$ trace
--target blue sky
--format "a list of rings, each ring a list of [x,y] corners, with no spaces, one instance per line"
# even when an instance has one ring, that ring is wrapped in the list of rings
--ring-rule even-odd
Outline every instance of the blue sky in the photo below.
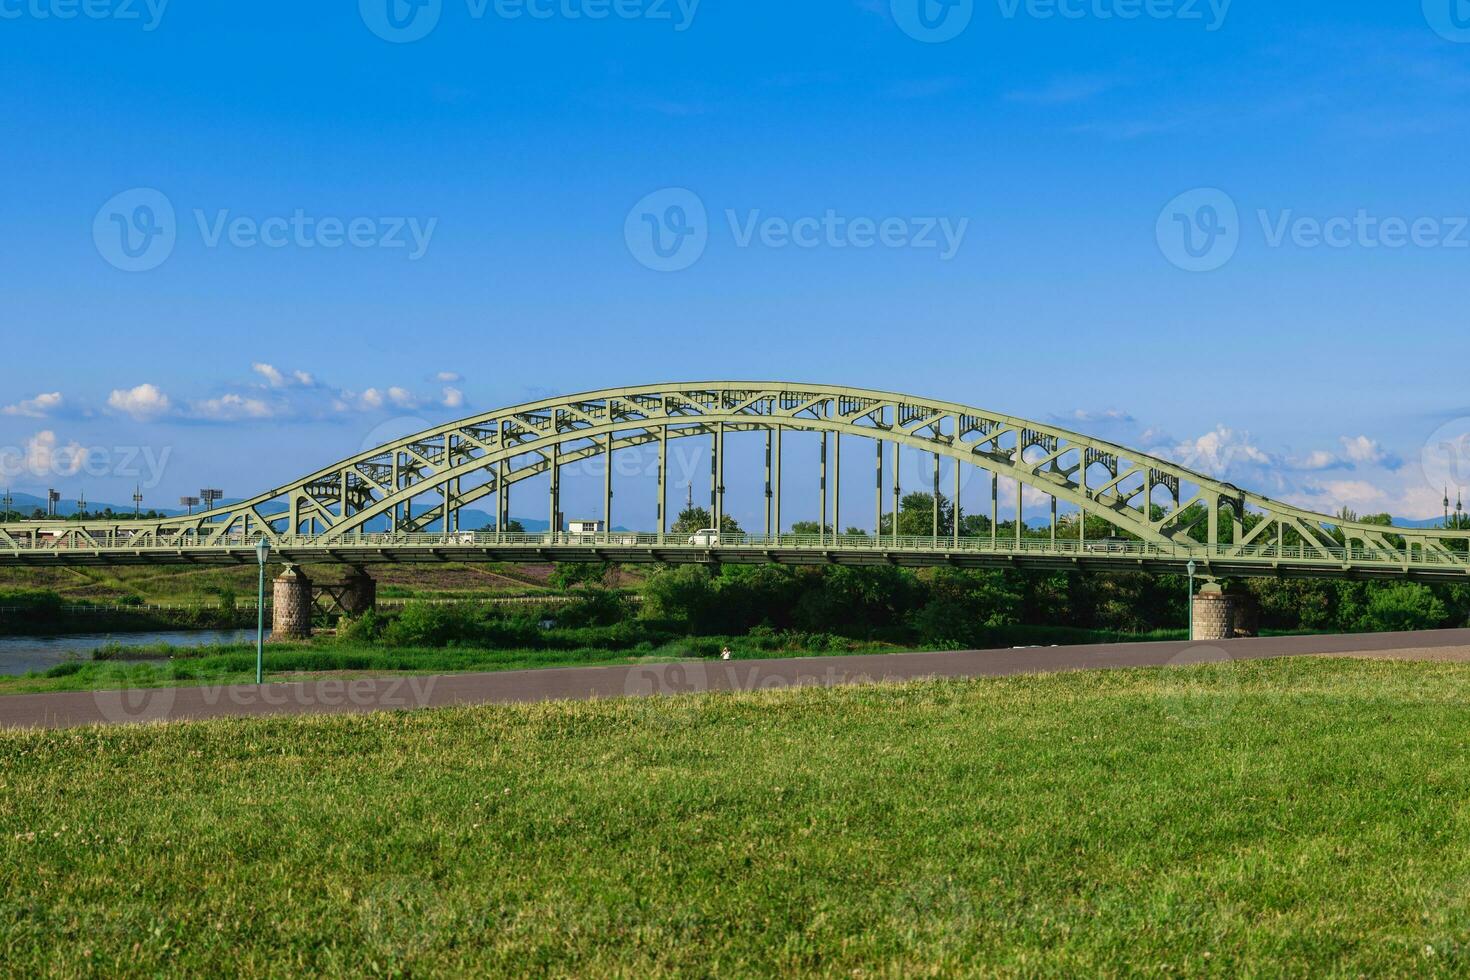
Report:
[[[1290,4],[1252,0],[922,0],[831,0],[821,3],[701,0],[448,0],[235,6],[108,0],[0,0],[7,258],[0,270],[8,356],[0,365],[0,462],[15,489],[123,501],[141,479],[153,504],[214,484],[240,496],[290,480],[392,432],[550,394],[669,379],[775,377],[896,389],[1048,420],[1162,453],[1301,503],[1423,517],[1438,512],[1439,484],[1470,469],[1421,461],[1470,432],[1464,284],[1470,265],[1470,198],[1465,189],[1470,2]]]

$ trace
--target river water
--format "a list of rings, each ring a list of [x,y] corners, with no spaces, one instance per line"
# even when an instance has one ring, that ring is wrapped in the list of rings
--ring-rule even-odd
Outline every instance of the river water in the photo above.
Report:
[[[0,637],[0,675],[20,675],[35,671],[44,671],[62,662],[79,659],[89,660],[94,649],[113,643],[131,646],[148,646],[160,644],[171,646],[192,646],[254,643],[256,631],[252,630],[200,630],[80,634],[44,637]]]

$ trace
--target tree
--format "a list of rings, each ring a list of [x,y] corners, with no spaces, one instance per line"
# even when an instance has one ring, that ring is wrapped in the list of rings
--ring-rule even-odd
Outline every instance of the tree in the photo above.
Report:
[[[815,535],[832,534],[832,525],[822,525],[815,521],[798,521],[791,524],[791,533],[801,535]]]
[[[713,518],[709,510],[702,507],[688,507],[680,513],[671,529],[672,533],[692,533],[713,528]],[[720,530],[724,533],[743,533],[740,525],[728,514],[722,514]]]
[[[902,536],[929,537],[934,533],[933,519],[935,498],[932,493],[912,492],[903,496],[900,502],[898,533]],[[939,496],[939,535],[946,536],[952,534],[954,527],[954,506],[942,492]],[[893,534],[893,516],[891,512],[882,516],[880,526],[883,534]]]
[[[573,563],[556,565],[548,581],[552,586],[562,591],[568,591],[579,585],[594,589],[604,588],[615,567],[610,561],[599,563]]]
[[[521,521],[513,519],[508,519],[506,525],[506,533],[525,533],[525,528]],[[494,533],[497,531],[496,523],[492,522],[479,529],[483,532]]]
[[[1443,625],[1446,618],[1445,605],[1424,585],[1413,583],[1397,583],[1374,591],[1369,598],[1361,623],[1362,628],[1382,632],[1432,629]]]

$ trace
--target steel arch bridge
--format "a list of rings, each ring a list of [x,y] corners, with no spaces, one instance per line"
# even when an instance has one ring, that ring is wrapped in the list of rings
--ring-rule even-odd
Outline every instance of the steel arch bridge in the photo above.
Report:
[[[1470,531],[1411,529],[1352,522],[1293,507],[1149,455],[1051,425],[948,402],[864,389],[778,382],[701,382],[611,389],[529,403],[453,422],[371,449],[253,498],[193,515],[153,521],[102,520],[33,522],[0,526],[0,565],[169,563],[254,564],[256,540],[265,538],[278,562],[305,562],[578,561],[933,565],[1179,571],[1192,560],[1204,576],[1390,577],[1458,581],[1470,574]],[[726,436],[751,432],[764,434],[765,526],[762,533],[673,534],[667,529],[669,443],[703,437],[711,442],[709,506],[713,528],[724,528]],[[956,502],[964,466],[990,475],[989,532],[978,537],[940,531],[937,506],[931,535],[899,535],[900,453],[905,450],[934,457],[933,495],[940,498],[940,460],[951,459]],[[657,528],[646,532],[612,531],[613,453],[657,449]],[[782,531],[783,443],[788,432],[820,436],[819,466],[809,477],[820,494],[820,534],[795,534]],[[603,531],[576,534],[560,530],[563,469],[603,455]],[[458,514],[478,501],[494,507],[497,529],[505,528],[517,484],[546,476],[546,509],[552,530],[541,534],[461,530]],[[840,490],[845,458],[873,474],[873,498],[860,508],[873,516],[874,534],[837,534],[847,510]],[[1051,501],[1051,531],[1038,533],[1020,519],[1027,490]],[[1088,540],[1086,520],[1058,520],[1058,505],[1107,522],[1108,538]],[[1011,528],[1001,532],[1000,480],[1015,484]]]

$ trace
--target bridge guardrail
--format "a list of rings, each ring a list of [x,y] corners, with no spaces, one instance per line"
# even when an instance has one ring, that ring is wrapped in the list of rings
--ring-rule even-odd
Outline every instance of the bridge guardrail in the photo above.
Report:
[[[1470,557],[1461,552],[1420,547],[1409,551],[1366,547],[1261,544],[1165,545],[1145,541],[1116,539],[1085,540],[1028,536],[1018,539],[1008,535],[954,538],[950,536],[797,534],[609,532],[502,533],[478,531],[450,532],[354,532],[343,535],[276,535],[271,539],[273,550],[415,549],[506,548],[515,549],[662,550],[701,551],[750,550],[870,551],[1008,555],[1012,554],[1094,558],[1303,563],[1329,565],[1349,564],[1392,567],[1470,567]],[[192,551],[235,551],[252,548],[259,536],[234,534],[211,539],[187,533],[161,539],[88,541],[75,537],[52,540],[22,537],[0,550],[12,553],[83,552],[99,554]]]

